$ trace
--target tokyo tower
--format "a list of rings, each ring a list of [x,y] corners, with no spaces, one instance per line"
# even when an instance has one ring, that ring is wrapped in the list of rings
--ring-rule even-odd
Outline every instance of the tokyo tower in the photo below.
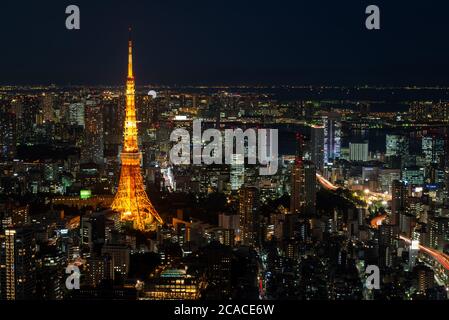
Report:
[[[128,73],[126,85],[126,113],[124,127],[124,138],[123,149],[121,153],[121,171],[120,180],[117,192],[113,201],[111,208],[120,214],[121,221],[128,221],[133,222],[133,228],[138,230],[145,231],[154,230],[158,224],[162,224],[163,221],[153,206],[146,193],[140,167],[142,155],[138,147],[138,135],[135,102],[135,83],[133,74],[132,55],[132,41],[130,37],[128,44]]]

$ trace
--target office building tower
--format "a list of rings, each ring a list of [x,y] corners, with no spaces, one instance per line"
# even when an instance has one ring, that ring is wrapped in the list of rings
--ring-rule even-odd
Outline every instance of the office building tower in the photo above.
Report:
[[[83,144],[81,157],[83,163],[89,163],[91,162],[100,165],[104,165],[104,150],[103,127],[103,119],[101,110],[101,106],[92,101],[88,101],[86,104],[85,113],[85,129],[84,144]]]
[[[329,163],[335,159],[340,158],[341,150],[341,116],[337,113],[329,113],[328,115],[323,117],[324,133],[324,160],[325,164]]]
[[[124,280],[127,276],[129,271],[130,261],[130,250],[128,246],[120,244],[107,244],[102,247],[101,254],[102,256],[111,257],[112,273],[112,279],[117,280],[119,279]]]
[[[398,225],[399,223],[399,217],[400,213],[405,211],[407,200],[407,190],[406,186],[402,181],[398,180],[394,180],[392,183],[392,188],[391,186],[392,192],[392,198],[391,207],[392,219],[391,223],[394,225]]]
[[[81,245],[83,246],[87,246],[92,249],[93,243],[93,228],[92,223],[90,219],[90,217],[81,217],[80,226],[80,235]]]
[[[261,236],[259,228],[260,219],[258,209],[259,208],[258,189],[254,187],[244,187],[240,189],[239,196],[240,200],[239,201],[240,229],[240,238],[243,245],[256,247],[260,245]]]
[[[301,213],[311,214],[315,212],[316,200],[316,171],[315,166],[312,162],[306,161],[299,163],[295,163],[292,173],[291,182],[291,196],[290,211],[292,214]]]
[[[231,190],[234,191],[238,190],[244,183],[245,168],[244,161],[244,155],[242,154],[233,154],[232,157],[232,161],[230,171],[230,178]]]
[[[408,138],[402,135],[387,134],[386,137],[386,156],[399,156],[410,153],[409,152],[409,145]]]
[[[440,250],[444,250],[446,245],[449,243],[449,217],[430,217],[428,220],[428,229],[430,241],[430,247]]]
[[[426,164],[438,164],[443,163],[445,152],[445,141],[443,138],[439,138],[434,136],[426,136],[422,138],[422,152],[423,152]]]
[[[219,227],[228,230],[233,230],[234,236],[235,234],[236,241],[240,241],[240,215],[229,215],[224,213],[220,213],[219,216]]]
[[[434,287],[435,283],[434,276],[434,272],[430,267],[423,265],[417,265],[413,270],[414,277],[416,280],[416,285],[417,289],[421,294],[425,294],[427,290],[433,287]]]
[[[386,192],[391,195],[392,193],[392,189],[393,181],[396,180],[400,180],[401,176],[401,173],[400,169],[385,169],[381,168],[380,170],[379,168],[378,176],[379,188],[382,193]]]
[[[119,145],[121,141],[123,132],[122,124],[124,120],[121,115],[122,115],[119,111],[120,107],[121,107],[118,101],[113,100],[112,102],[103,103],[102,111],[103,115],[104,140],[106,145]]]
[[[82,103],[74,103],[69,105],[68,116],[68,120],[70,125],[82,126],[83,128],[85,125],[85,105]]]
[[[291,175],[291,194],[290,211],[292,214],[303,213],[309,214],[315,212],[316,198],[316,167],[314,163],[310,161],[303,161],[303,142],[301,133],[296,135],[297,142],[295,160]]]
[[[417,166],[411,166],[407,167],[402,168],[402,180],[409,185],[416,186],[421,186],[424,184],[425,176],[425,170],[423,167]]]
[[[55,120],[54,99],[54,97],[50,94],[43,94],[41,98],[41,102],[42,106],[41,105],[43,123],[44,122],[46,123],[50,122],[54,122]]]
[[[365,162],[369,160],[368,142],[364,142],[362,143],[350,143],[349,146],[350,152],[350,156],[349,160],[352,161],[356,161]]]
[[[314,163],[316,168],[318,172],[323,172],[324,162],[324,134],[325,130],[323,126],[311,126],[311,140],[310,153],[311,155],[310,160]]]
[[[36,264],[35,260],[36,250],[36,245],[33,231],[28,228],[6,228],[0,236],[0,293],[3,300],[26,300],[35,299],[36,287]]]
[[[420,245],[418,240],[412,240],[411,246],[409,248],[409,270],[412,270],[415,266],[416,265],[419,252],[419,245]]]
[[[17,134],[17,125],[16,118],[15,114],[0,109],[0,160],[12,160],[15,156],[16,152]]]
[[[112,258],[108,255],[98,257],[89,257],[86,261],[86,266],[85,277],[83,283],[87,285],[92,287],[96,287],[101,284],[102,280],[108,280],[113,279],[114,275],[113,276],[113,271]]]

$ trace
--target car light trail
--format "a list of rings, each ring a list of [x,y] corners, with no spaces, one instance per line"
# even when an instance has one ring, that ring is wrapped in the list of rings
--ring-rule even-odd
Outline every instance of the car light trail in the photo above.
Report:
[[[437,250],[433,249],[420,245],[419,244],[419,249],[427,254],[433,258],[441,264],[445,269],[449,271],[449,256]],[[399,236],[401,237],[399,238],[407,243],[411,244],[411,239],[408,238],[403,236]]]

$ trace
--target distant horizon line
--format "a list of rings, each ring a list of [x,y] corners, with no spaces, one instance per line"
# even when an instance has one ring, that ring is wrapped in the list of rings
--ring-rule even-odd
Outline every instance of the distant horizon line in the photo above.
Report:
[[[199,88],[295,88],[346,88],[369,89],[407,89],[411,90],[416,89],[435,89],[442,90],[449,89],[449,84],[445,85],[425,84],[406,84],[402,85],[384,84],[337,84],[333,85],[329,84],[260,84],[249,83],[229,84],[174,84],[148,83],[146,84],[136,85],[136,88]],[[34,88],[38,87],[51,88],[90,87],[95,88],[118,88],[126,86],[122,84],[62,84],[52,83],[48,84],[40,83],[35,84],[0,84],[0,89],[5,87],[16,88]]]

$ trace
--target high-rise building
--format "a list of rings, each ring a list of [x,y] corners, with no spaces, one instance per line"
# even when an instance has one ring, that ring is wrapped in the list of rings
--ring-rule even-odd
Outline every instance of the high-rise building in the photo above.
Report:
[[[146,192],[140,166],[142,157],[138,144],[138,136],[136,112],[135,101],[135,84],[133,72],[132,55],[132,41],[129,39],[128,48],[128,74],[126,86],[126,114],[124,126],[124,139],[123,150],[121,154],[121,172],[119,186],[112,205],[112,209],[120,213],[122,221],[128,221],[132,222],[135,229],[142,230],[155,230],[158,224],[162,224],[163,221],[151,203]]]
[[[315,165],[318,172],[323,172],[324,162],[324,134],[325,130],[323,126],[311,126],[311,142],[310,151],[311,155],[310,159]]]
[[[408,264],[409,270],[411,270],[415,267],[419,253],[419,241],[417,240],[412,240],[411,245],[409,248],[409,259]]]
[[[130,263],[130,250],[128,246],[121,244],[107,244],[102,247],[101,251],[102,257],[111,257],[111,264],[112,268],[111,272],[113,280],[121,279],[125,279],[128,275]]]
[[[45,254],[45,256],[41,257],[41,263],[37,271],[37,285],[36,296],[45,300],[62,300],[64,296],[65,282],[66,278],[65,269],[67,265],[66,260],[62,252],[58,250],[53,252]]]
[[[349,144],[350,154],[350,161],[360,161],[365,162],[369,160],[368,142],[364,142],[362,143],[351,143]]]
[[[244,176],[245,170],[244,159],[244,155],[242,154],[233,154],[232,156],[232,160],[230,172],[230,176],[231,190],[235,191],[239,189],[244,183]]]
[[[392,183],[392,201],[391,205],[392,221],[391,221],[393,225],[399,225],[400,213],[405,211],[407,199],[407,190],[406,186],[402,181],[398,180],[394,180]]]
[[[259,208],[258,189],[254,187],[244,187],[240,189],[239,196],[240,199],[239,204],[240,226],[240,239],[243,245],[251,246],[256,247],[260,245],[261,235],[259,229],[260,225],[258,209]]]
[[[295,163],[294,167],[292,171],[291,184],[291,199],[290,210],[292,214],[301,213],[314,213],[316,204],[316,171],[315,166],[312,162],[304,161],[299,163]]]
[[[91,257],[87,259],[86,264],[86,271],[84,283],[89,286],[93,287],[97,287],[103,280],[108,280],[113,279],[114,275],[113,272],[112,257],[106,254],[105,256],[99,257]]]
[[[224,229],[227,230],[233,230],[233,232],[236,238],[236,241],[240,241],[240,216],[238,215],[229,215],[224,213],[220,213],[222,214],[219,214],[219,227]]]
[[[119,113],[120,106],[118,101],[113,100],[113,101],[107,103],[103,103],[102,111],[103,115],[104,140],[106,145],[119,145],[122,135],[123,129],[120,124],[124,122],[123,121],[120,111]]]
[[[80,222],[80,235],[81,245],[92,247],[93,245],[93,228],[92,223],[90,219],[90,217],[81,217]]]
[[[324,131],[324,160],[325,164],[329,163],[333,160],[339,158],[341,153],[341,116],[337,113],[329,113],[328,115],[323,117]]]
[[[33,98],[26,98],[23,103],[23,118],[22,122],[23,126],[23,133],[21,133],[21,140],[28,142],[30,141],[34,141],[35,137],[35,127],[37,123],[37,118],[39,111],[39,103]]]
[[[434,136],[426,136],[422,138],[422,150],[427,165],[428,164],[436,164],[443,163],[443,159],[445,154],[445,141],[443,138],[439,138]]]
[[[43,94],[42,97],[42,104],[41,111],[42,109],[43,122],[54,122],[55,118],[54,101],[53,96],[50,94]]]
[[[408,164],[409,152],[409,140],[407,136],[402,135],[390,134],[386,134],[386,157],[400,157],[400,168]]]
[[[0,236],[0,293],[3,300],[26,300],[35,299],[36,287],[36,265],[35,261],[36,249],[36,245],[33,230],[26,228],[6,228]]]
[[[425,175],[425,171],[423,167],[417,166],[412,166],[408,167],[404,167],[402,170],[402,180],[408,184],[414,186],[422,186],[424,183]]]
[[[430,235],[430,246],[439,250],[443,250],[449,241],[449,218],[445,217],[432,217],[428,219],[428,227]]]
[[[393,250],[394,246],[395,232],[395,226],[386,224],[382,224],[379,228],[379,263],[381,268],[391,267],[392,265]]]
[[[211,235],[211,239],[212,239],[219,242],[224,245],[229,246],[234,246],[235,242],[235,233],[234,229],[216,228],[212,228],[209,232]]]
[[[14,158],[16,151],[17,129],[16,125],[17,123],[15,114],[8,112],[0,110],[0,160],[10,160]]]
[[[292,214],[303,213],[314,213],[316,204],[316,167],[314,163],[310,161],[303,161],[303,142],[302,137],[299,133],[297,136],[297,145],[296,154],[291,176],[291,194],[290,211]]]
[[[103,165],[104,161],[104,150],[103,127],[103,118],[101,108],[101,106],[96,104],[94,101],[89,101],[86,103],[85,114],[85,129],[84,144],[82,148],[81,158],[83,163],[87,163],[91,162],[99,165]]]
[[[69,105],[68,116],[68,118],[69,124],[74,125],[85,127],[85,105],[82,103],[74,103]]]
[[[416,280],[416,285],[418,290],[421,294],[425,294],[427,290],[433,287],[435,283],[433,270],[429,267],[424,265],[417,265],[413,270],[414,275]]]
[[[401,172],[400,169],[386,169],[380,168],[378,174],[379,187],[381,192],[387,192],[392,195],[392,189],[393,181],[396,180],[400,180],[401,176]]]

